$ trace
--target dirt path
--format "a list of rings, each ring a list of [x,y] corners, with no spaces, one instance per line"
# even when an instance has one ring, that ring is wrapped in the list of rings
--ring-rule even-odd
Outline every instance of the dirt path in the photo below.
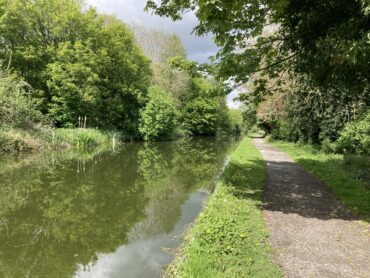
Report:
[[[270,233],[270,242],[276,250],[276,261],[281,266],[286,277],[336,277],[365,277],[370,278],[370,227],[357,222],[348,211],[318,179],[303,170],[284,153],[266,143],[261,139],[255,139],[254,143],[261,152],[267,163],[267,175],[264,193],[264,214]]]

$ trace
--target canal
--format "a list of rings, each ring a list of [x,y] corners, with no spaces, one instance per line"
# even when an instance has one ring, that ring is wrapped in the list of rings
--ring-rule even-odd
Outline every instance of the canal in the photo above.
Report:
[[[234,138],[192,138],[169,142],[147,143],[127,143],[114,150],[107,150],[96,153],[49,153],[20,158],[7,156],[0,159],[0,277],[104,277],[114,278],[123,277],[161,277],[164,268],[173,259],[173,250],[181,244],[181,237],[189,224],[193,222],[200,211],[208,195],[212,190],[230,154],[239,141]]]

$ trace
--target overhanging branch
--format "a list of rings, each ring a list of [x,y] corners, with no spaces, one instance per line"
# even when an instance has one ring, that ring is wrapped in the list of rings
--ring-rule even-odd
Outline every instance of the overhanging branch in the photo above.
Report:
[[[296,53],[293,54],[281,60],[271,64],[265,67],[257,69],[257,70],[250,72],[252,75],[252,73],[256,73],[270,68],[275,66],[288,60],[292,58],[298,54]]]

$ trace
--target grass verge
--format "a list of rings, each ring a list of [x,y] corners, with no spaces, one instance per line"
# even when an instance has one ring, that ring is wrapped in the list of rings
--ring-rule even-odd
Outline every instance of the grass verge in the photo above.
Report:
[[[254,147],[249,138],[244,138],[237,149],[233,153],[230,161],[224,172],[222,180],[217,186],[215,191],[210,197],[207,204],[187,234],[185,240],[174,261],[167,269],[165,277],[282,277],[279,268],[270,261],[271,249],[267,241],[268,234],[261,210],[261,196],[265,173],[265,164],[258,150]]]
[[[366,222],[370,222],[370,178],[369,180],[370,157],[362,156],[334,154],[328,154],[320,151],[309,145],[305,145],[280,141],[272,141],[273,145],[286,152],[299,164],[306,170],[310,172],[319,178],[328,186],[329,186],[336,196],[346,204],[350,210],[362,220]]]

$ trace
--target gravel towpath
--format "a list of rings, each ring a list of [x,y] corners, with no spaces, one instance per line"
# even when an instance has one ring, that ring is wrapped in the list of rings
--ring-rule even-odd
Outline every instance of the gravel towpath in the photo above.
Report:
[[[290,159],[288,155],[271,146],[262,139],[254,139],[254,143],[263,155],[267,165],[267,174],[264,191],[264,214],[270,234],[270,242],[275,250],[275,260],[282,268],[285,277],[323,277],[328,278],[333,277],[370,278],[370,225],[366,225],[357,221],[343,204],[339,202],[327,187],[312,175],[305,171]]]

